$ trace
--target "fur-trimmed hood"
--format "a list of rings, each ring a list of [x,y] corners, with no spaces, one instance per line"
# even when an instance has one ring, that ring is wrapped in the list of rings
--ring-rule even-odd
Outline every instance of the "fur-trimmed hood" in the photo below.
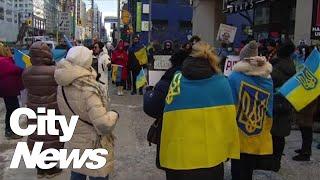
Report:
[[[265,57],[252,57],[251,60],[243,60],[239,62],[234,66],[233,71],[244,73],[244,74],[252,76],[259,76],[265,78],[271,78],[272,69],[272,65],[268,62],[266,61]]]

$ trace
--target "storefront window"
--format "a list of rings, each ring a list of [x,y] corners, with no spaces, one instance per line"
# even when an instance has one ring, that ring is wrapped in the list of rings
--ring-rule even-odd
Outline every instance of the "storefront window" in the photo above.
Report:
[[[169,31],[168,30],[168,21],[166,20],[153,20],[152,23],[153,32],[157,33],[161,33]]]
[[[179,26],[179,31],[185,33],[191,33],[192,31],[192,22],[190,21],[180,21]]]
[[[254,20],[254,24],[257,25],[268,24],[270,20],[269,21],[270,15],[270,7],[257,7],[255,10]]]
[[[186,5],[190,5],[190,3],[191,5],[190,0],[179,0],[179,4]]]

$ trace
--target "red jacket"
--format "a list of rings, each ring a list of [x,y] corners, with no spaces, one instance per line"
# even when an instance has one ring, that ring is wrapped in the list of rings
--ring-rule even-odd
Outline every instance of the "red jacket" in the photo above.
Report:
[[[0,97],[4,97],[17,96],[20,94],[20,90],[24,89],[21,76],[23,70],[16,66],[14,63],[13,59],[10,57],[0,57]]]
[[[128,74],[128,69],[127,64],[128,66],[128,55],[126,51],[124,50],[124,46],[123,41],[120,41],[119,44],[115,50],[113,51],[112,56],[112,64],[120,65],[123,66],[122,73],[122,80],[127,80]],[[122,50],[119,49],[120,46],[122,46]]]

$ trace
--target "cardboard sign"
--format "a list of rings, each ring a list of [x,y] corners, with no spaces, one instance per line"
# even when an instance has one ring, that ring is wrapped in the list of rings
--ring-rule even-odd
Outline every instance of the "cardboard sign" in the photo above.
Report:
[[[59,31],[67,35],[69,35],[70,32],[71,34],[71,21],[72,23],[70,13],[66,12],[60,12],[59,21]]]
[[[230,26],[225,24],[220,24],[219,30],[217,36],[217,40],[223,42],[227,44],[233,43],[234,41],[237,29],[237,27]]]
[[[172,65],[170,61],[171,56],[169,55],[155,55],[154,58],[155,62],[154,60],[154,69],[157,70],[166,70],[170,68],[171,68]]]
[[[240,61],[240,57],[238,56],[228,56],[225,63],[224,71],[224,75],[229,76],[231,73],[235,64]]]
[[[165,71],[155,71],[149,70],[149,86],[154,86],[158,83],[161,78],[165,73]]]

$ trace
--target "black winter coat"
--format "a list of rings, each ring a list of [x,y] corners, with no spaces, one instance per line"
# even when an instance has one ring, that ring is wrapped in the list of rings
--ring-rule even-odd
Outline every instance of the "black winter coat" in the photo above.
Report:
[[[273,71],[271,75],[273,80],[275,90],[274,101],[273,121],[273,125],[271,130],[271,134],[274,136],[287,137],[290,133],[291,127],[291,123],[294,118],[294,112],[293,108],[287,100],[282,96],[278,93],[275,91],[279,88],[296,73],[295,66],[293,60],[290,58],[276,58],[271,61],[273,67]]]
[[[167,70],[165,74],[162,77],[153,90],[149,91],[144,94],[144,105],[143,103],[144,112],[151,117],[157,119],[158,123],[157,133],[157,137],[159,137],[157,144],[157,145],[156,166],[160,169],[164,169],[160,166],[159,154],[160,150],[160,139],[161,135],[162,123],[163,113],[165,105],[165,101],[170,85],[175,73],[181,69],[180,65],[177,67],[173,67]]]
[[[181,70],[184,77],[193,80],[205,79],[211,77],[216,73],[212,69],[210,64],[208,60],[197,59],[192,57],[188,57],[184,62],[182,67],[180,66],[173,67],[167,70],[160,80],[156,85],[154,89],[145,93],[144,98],[144,102],[143,107],[146,114],[160,121],[158,125],[159,132],[159,137],[161,137],[162,121],[165,104],[165,99],[167,95],[171,82],[176,72]],[[157,144],[157,148],[156,165],[159,169],[169,170],[161,167],[159,158],[160,154],[160,143],[161,139],[160,138]],[[197,170],[185,170],[189,173],[191,172],[197,173]],[[203,171],[211,171],[215,168],[210,168]],[[173,169],[168,171],[174,171]]]

